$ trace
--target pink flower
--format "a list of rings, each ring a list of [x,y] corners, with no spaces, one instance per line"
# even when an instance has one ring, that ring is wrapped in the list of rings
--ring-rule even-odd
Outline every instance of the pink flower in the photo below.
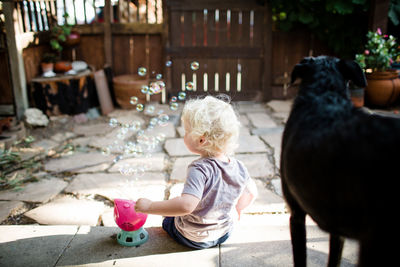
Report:
[[[380,35],[382,34],[382,32],[380,28],[379,29],[378,27],[376,32]]]
[[[370,53],[370,51],[369,50],[365,50],[364,53],[365,55],[369,55]]]

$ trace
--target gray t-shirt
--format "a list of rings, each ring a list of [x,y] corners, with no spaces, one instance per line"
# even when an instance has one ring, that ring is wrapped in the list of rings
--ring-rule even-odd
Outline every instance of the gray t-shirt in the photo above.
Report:
[[[249,181],[250,177],[246,168],[240,161],[230,157],[229,163],[221,161],[215,158],[201,158],[194,161],[189,165],[187,172],[187,176],[183,191],[182,193],[192,195],[200,199],[199,204],[191,214],[175,217],[175,225],[178,231],[184,236],[190,240],[197,242],[204,242],[216,240],[231,230],[236,211],[235,207],[239,198]]]

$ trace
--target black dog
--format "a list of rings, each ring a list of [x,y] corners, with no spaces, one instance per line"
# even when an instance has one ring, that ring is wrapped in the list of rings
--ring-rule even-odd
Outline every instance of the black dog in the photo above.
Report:
[[[306,242],[305,217],[308,213],[322,229],[330,233],[330,249],[328,266],[338,266],[340,261],[344,237],[358,240],[360,244],[359,266],[399,266],[397,254],[399,231],[396,202],[395,197],[397,188],[395,183],[400,176],[398,155],[400,151],[400,119],[371,114],[361,109],[354,108],[350,100],[347,85],[349,80],[359,87],[366,87],[365,76],[357,63],[324,56],[306,58],[294,67],[291,78],[293,83],[297,78],[301,79],[298,95],[295,99],[283,134],[281,162],[281,174],[283,194],[291,210],[290,226],[295,266],[306,266]]]

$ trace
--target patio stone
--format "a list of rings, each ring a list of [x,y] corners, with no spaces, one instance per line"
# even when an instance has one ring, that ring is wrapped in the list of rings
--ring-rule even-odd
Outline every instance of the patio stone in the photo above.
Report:
[[[195,154],[189,151],[186,147],[184,143],[183,138],[175,138],[173,139],[167,139],[165,142],[164,147],[167,152],[170,156],[191,156],[195,155]]]
[[[12,212],[23,207],[24,205],[24,203],[20,201],[0,201],[0,223],[6,219]],[[1,240],[1,236],[0,238]]]
[[[281,179],[279,178],[275,178],[277,179],[273,179],[272,178],[271,183],[275,190],[275,193],[280,196],[283,197],[282,188]]]
[[[32,225],[2,225],[0,228],[0,266],[30,266],[34,267],[39,266],[56,266],[57,262],[62,254],[77,232],[78,228],[77,226],[54,226]]]
[[[115,140],[122,142],[130,138],[135,135],[135,132],[131,131],[128,131],[124,136],[122,140],[117,137],[118,134],[120,130],[120,127],[113,129],[112,131],[108,133],[104,136],[100,137],[92,138],[88,145],[94,147],[100,148],[104,148],[110,145],[113,145]]]
[[[257,128],[272,128],[277,126],[277,125],[270,116],[266,113],[265,112],[261,113],[262,112],[258,112],[256,113],[248,113],[247,115],[253,126]]]
[[[60,143],[72,138],[76,136],[76,134],[72,132],[60,132],[50,137],[50,139],[56,142]]]
[[[275,175],[275,172],[273,164],[269,161],[267,154],[263,153],[264,154],[238,154],[234,157],[241,161],[245,165],[248,170],[251,177],[271,177]]]
[[[145,122],[145,121],[142,116],[142,114],[134,109],[129,110],[117,109],[106,115],[110,118],[116,118],[118,122],[123,124],[127,123],[131,123],[135,121],[139,122],[143,125]]]
[[[94,227],[82,226],[71,242],[60,257],[57,266],[124,266],[147,267],[149,266],[182,267],[190,266],[195,267],[199,266],[203,267],[218,266],[219,258],[219,247],[201,250],[194,250],[179,244],[171,238],[168,235],[161,227],[146,227],[150,239],[145,243],[138,247],[125,247],[118,244],[115,237],[121,230],[116,227]]]
[[[179,137],[183,138],[185,134],[185,131],[183,126],[181,126],[183,125],[179,126],[176,128],[178,133],[178,137]]]
[[[274,212],[282,213],[286,213],[286,204],[283,198],[277,195],[270,190],[265,186],[265,182],[254,178],[258,191],[258,195],[254,202],[242,212],[247,213],[276,213]]]
[[[294,100],[270,100],[266,105],[271,108],[272,108],[274,112],[278,113],[282,112],[289,113],[291,109],[293,101]]]
[[[192,156],[190,157],[178,157],[173,164],[172,171],[170,177],[170,181],[174,181],[185,182],[186,180],[186,176],[187,172],[186,171],[189,164],[196,159],[200,158],[198,157],[200,156]]]
[[[153,153],[148,157],[136,157],[123,159],[114,164],[109,170],[109,172],[119,172],[119,170],[122,166],[126,165],[134,167],[137,166],[146,166],[146,171],[162,171],[166,168],[165,163],[166,158],[164,153]]]
[[[107,134],[113,130],[108,124],[109,123],[98,123],[100,124],[86,125],[76,125],[73,130],[74,133],[78,135],[82,135],[87,137],[90,136],[103,135]]]
[[[254,102],[250,101],[238,101],[240,102],[233,103],[235,108],[236,109],[238,110],[240,114],[247,113],[261,112],[265,112],[267,110],[265,104],[263,103]]]
[[[176,137],[176,130],[174,125],[170,122],[168,122],[168,123],[162,126],[158,126],[154,127],[153,132],[156,134],[154,135],[163,134],[165,135],[165,138],[172,138]]]
[[[242,114],[240,115],[239,116],[239,120],[241,125],[244,126],[248,126],[249,124],[249,120],[247,116],[245,115],[247,114]]]
[[[61,179],[55,178],[50,179],[42,179],[37,182],[32,182],[25,185],[21,187],[21,190],[15,191],[12,190],[0,191],[0,200],[16,200],[28,202],[40,203],[44,203],[55,197],[59,193],[69,184]]]
[[[237,150],[234,152],[239,153],[253,153],[268,152],[269,150],[265,144],[263,142],[258,136],[246,135],[241,135],[239,138],[239,146]]]
[[[163,200],[164,198],[166,186],[165,177],[162,173],[154,172],[146,172],[143,176],[139,177],[131,176],[125,176],[118,173],[108,174],[109,173],[86,174],[81,174],[77,175],[65,190],[65,192],[74,194],[78,196],[99,195],[111,200],[118,198],[131,199],[135,200],[140,197],[145,197],[157,200]]]
[[[26,216],[36,221],[41,224],[54,225],[89,225],[94,226],[98,224],[99,217],[104,208],[104,204],[102,202],[87,200],[80,200],[67,196],[63,196],[29,211],[24,214]]]
[[[59,146],[60,145],[56,142],[49,139],[42,139],[42,140],[35,142],[32,145],[33,148],[38,148],[42,150],[46,153],[51,152],[49,151],[53,150]]]
[[[75,153],[71,155],[51,160],[44,164],[47,171],[53,172],[76,171],[85,168],[92,167],[96,165],[100,165],[105,163],[107,164],[111,164],[114,157],[111,155],[105,156],[100,153],[96,152],[91,152],[87,153]]]
[[[88,146],[88,145],[90,142],[92,138],[93,137],[80,137],[72,139],[70,143],[75,146],[84,147]]]
[[[264,140],[272,149],[273,147],[273,152],[275,160],[275,164],[278,169],[280,164],[281,144],[282,140],[283,128],[278,128],[279,130],[274,131],[270,133],[263,135],[260,136],[262,140]]]

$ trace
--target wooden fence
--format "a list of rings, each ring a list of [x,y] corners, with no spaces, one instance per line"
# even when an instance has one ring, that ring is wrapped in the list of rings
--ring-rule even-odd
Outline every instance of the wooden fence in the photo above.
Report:
[[[177,0],[28,0],[13,2],[14,10],[15,32],[22,51],[26,81],[28,88],[31,78],[41,75],[40,64],[43,53],[50,51],[49,42],[49,32],[54,23],[62,24],[67,23],[74,25],[73,29],[81,33],[81,43],[75,48],[76,60],[82,60],[99,70],[106,65],[112,66],[113,75],[136,74],[139,67],[145,67],[149,78],[161,73],[166,81],[168,91],[172,94],[185,89],[188,94],[207,94],[227,93],[235,100],[264,100],[292,97],[294,92],[287,88],[289,75],[292,68],[301,58],[313,52],[315,56],[320,51],[325,52],[308,33],[284,33],[273,30],[268,7],[260,4],[255,0],[205,0],[199,1]],[[10,68],[0,70],[0,79],[10,81],[2,83],[1,94],[12,99],[12,90],[9,76]],[[66,59],[72,59],[72,49],[65,49],[62,56]],[[197,62],[199,66],[195,71],[190,67],[192,62]],[[190,81],[193,89],[188,91],[185,86]],[[1,52],[6,56],[8,48],[2,48]],[[0,57],[2,65],[8,56]],[[68,17],[63,17],[66,12]]]

